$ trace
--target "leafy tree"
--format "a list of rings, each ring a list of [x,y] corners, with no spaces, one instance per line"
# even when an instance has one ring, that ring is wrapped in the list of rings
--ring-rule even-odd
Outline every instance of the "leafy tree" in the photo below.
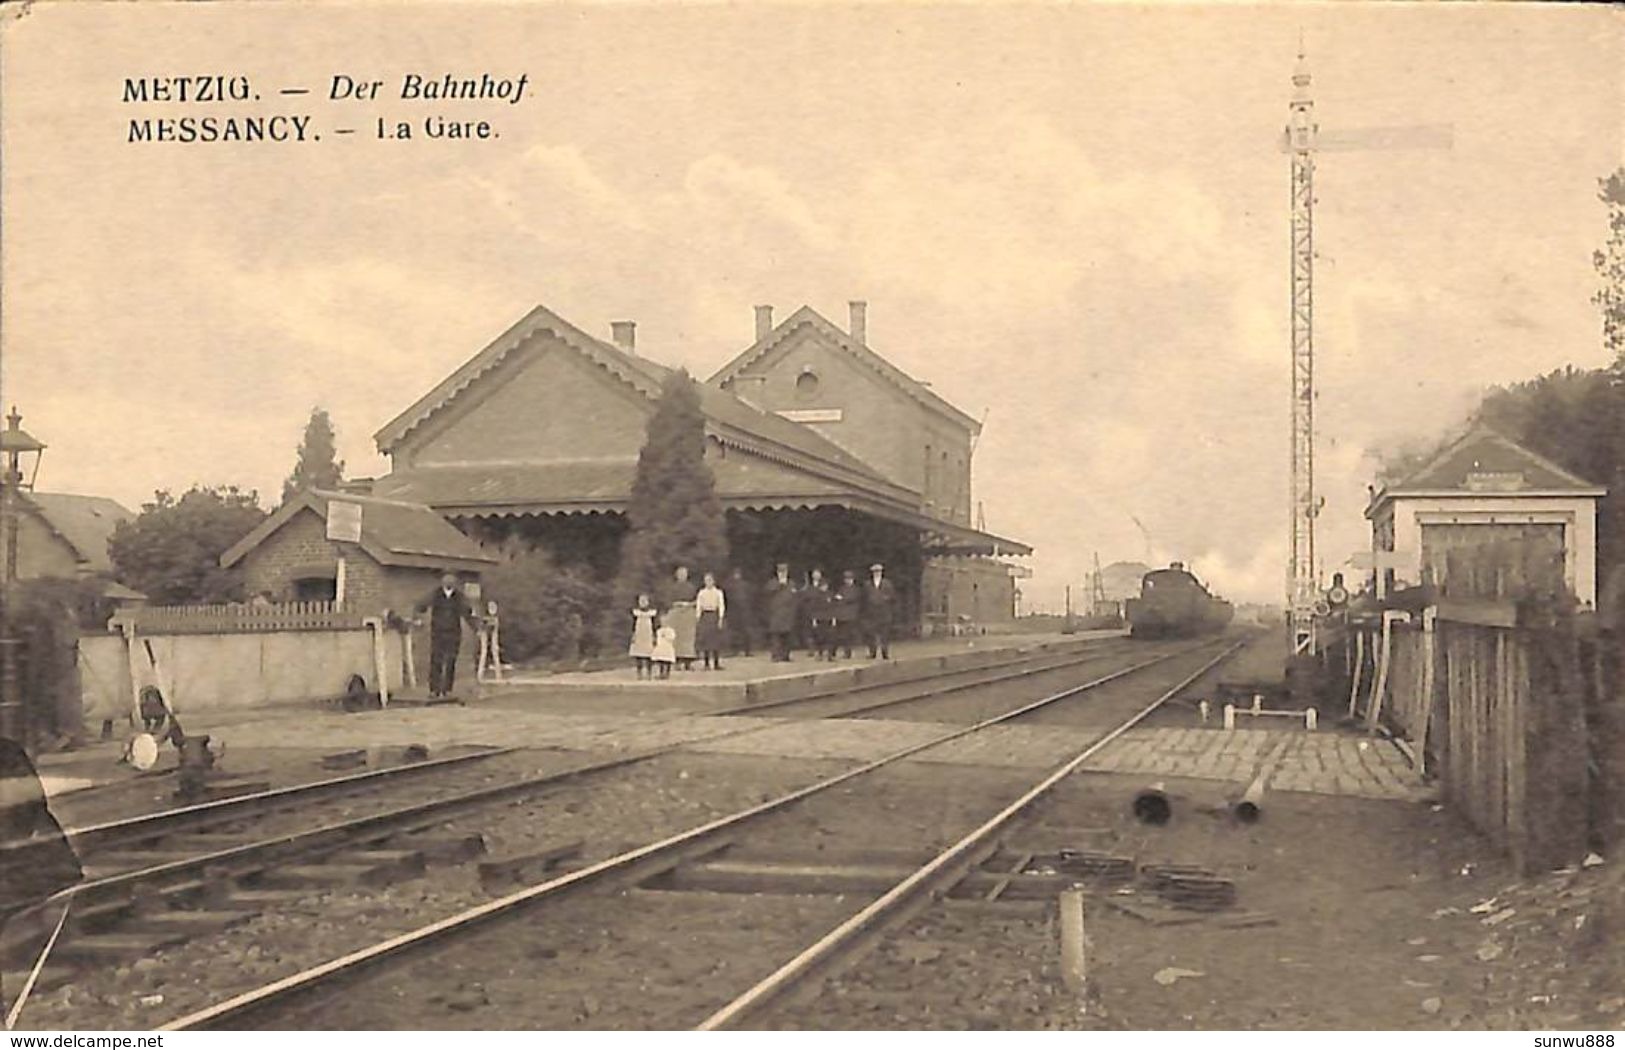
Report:
[[[618,586],[615,590],[617,602],[628,609],[639,591],[648,591],[654,597],[679,563],[688,566],[696,583],[704,571],[720,571],[729,557],[724,512],[716,496],[713,475],[704,460],[705,426],[698,385],[681,369],[668,374],[647,429],[628,508],[629,531],[622,543]]]
[[[1594,295],[1593,300],[1601,309],[1605,347],[1614,354],[1614,371],[1625,372],[1625,166],[1606,178],[1599,180],[1599,198],[1608,207],[1610,235],[1603,248],[1594,253],[1594,264],[1604,283]]]
[[[583,566],[560,567],[544,549],[519,553],[482,575],[482,588],[485,595],[498,603],[501,626],[500,642],[504,660],[518,662],[540,657],[558,660],[570,660],[598,648],[598,632],[609,596],[609,586],[599,581]]]
[[[301,491],[311,488],[332,489],[338,486],[343,479],[344,463],[337,459],[334,427],[326,410],[319,407],[312,409],[298,452],[296,464],[292,473],[284,483],[282,497],[284,503]]]
[[[235,486],[194,487],[177,499],[167,491],[159,490],[132,521],[119,523],[109,541],[109,553],[118,581],[143,592],[158,604],[225,601],[240,597],[240,580],[219,565],[221,555],[266,518],[256,492],[243,492]]]
[[[38,745],[53,738],[62,742],[82,738],[81,692],[77,656],[77,641],[80,631],[104,631],[113,607],[102,595],[104,581],[92,578],[41,577],[14,581],[5,592],[13,627],[23,644],[19,672],[26,715],[25,736]]]

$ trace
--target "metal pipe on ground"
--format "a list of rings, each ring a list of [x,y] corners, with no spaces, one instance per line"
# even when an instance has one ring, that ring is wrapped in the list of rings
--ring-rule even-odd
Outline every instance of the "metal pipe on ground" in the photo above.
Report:
[[[1133,799],[1132,810],[1136,818],[1143,824],[1165,825],[1172,816],[1172,807],[1163,782],[1157,782],[1141,790]]]
[[[1249,824],[1257,822],[1262,817],[1262,801],[1266,791],[1264,777],[1260,776],[1252,782],[1241,797],[1232,804],[1232,813],[1238,821]]]

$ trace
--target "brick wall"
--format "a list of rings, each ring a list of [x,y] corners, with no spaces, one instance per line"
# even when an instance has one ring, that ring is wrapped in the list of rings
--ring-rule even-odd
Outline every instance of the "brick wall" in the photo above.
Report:
[[[806,325],[786,337],[772,352],[749,368],[747,374],[768,376],[766,381],[735,385],[734,389],[758,399],[765,410],[841,409],[840,422],[804,423],[898,483],[921,492],[931,514],[969,525],[971,514],[971,459],[969,430],[932,411]],[[816,389],[799,378],[809,370],[817,377]]]
[[[642,445],[651,403],[591,362],[548,335],[538,335],[501,370],[500,381],[483,398],[466,395],[444,415],[433,419],[394,450],[396,467],[505,459],[545,461],[585,458],[636,458]]]
[[[313,511],[307,509],[297,514],[247,555],[241,562],[246,592],[250,595],[268,591],[274,600],[292,600],[294,581],[300,577],[320,574],[323,568],[330,577],[334,573],[337,559],[336,546],[326,539],[324,520]]]
[[[296,579],[322,571],[331,576],[335,569],[341,545],[346,551],[346,602],[365,615],[377,615],[388,609],[408,619],[413,616],[415,607],[427,597],[439,582],[439,573],[433,569],[382,566],[356,546],[335,544],[326,538],[324,519],[308,508],[291,519],[246,556],[242,562],[247,594],[269,591],[275,600],[291,600]],[[426,624],[413,635],[413,655],[420,684],[427,682],[428,632]],[[458,671],[459,682],[472,681],[476,649],[472,632],[465,630]]]
[[[1015,582],[1004,565],[991,559],[966,557],[941,557],[926,562],[922,583],[923,612],[927,623],[954,622],[961,616],[967,616],[976,624],[1005,622],[1013,619]]]
[[[355,545],[335,543],[327,539],[324,519],[308,508],[296,515],[246,556],[242,562],[246,594],[268,592],[274,600],[293,600],[297,579],[313,576],[333,577],[342,547],[346,565],[346,601],[367,615],[387,608],[398,608],[403,592],[428,591],[436,577],[434,571],[383,567]]]

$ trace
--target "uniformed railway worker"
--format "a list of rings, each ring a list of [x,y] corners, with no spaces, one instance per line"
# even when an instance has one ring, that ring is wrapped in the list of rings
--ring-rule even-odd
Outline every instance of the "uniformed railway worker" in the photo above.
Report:
[[[431,696],[443,698],[450,695],[454,684],[458,651],[461,644],[463,622],[478,627],[473,612],[458,583],[455,573],[447,572],[442,575],[441,586],[416,607],[418,615],[428,611],[430,618],[429,686]]]

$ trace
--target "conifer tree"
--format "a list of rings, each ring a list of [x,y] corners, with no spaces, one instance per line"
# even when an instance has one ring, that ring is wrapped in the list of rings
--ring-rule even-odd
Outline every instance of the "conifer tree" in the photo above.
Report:
[[[326,409],[318,407],[312,410],[302,441],[298,449],[296,464],[292,473],[284,483],[282,497],[285,502],[300,492],[310,488],[333,489],[342,483],[344,464],[337,459],[334,429]]]
[[[627,513],[630,529],[622,543],[616,600],[628,609],[638,592],[648,592],[655,600],[677,564],[687,565],[696,584],[706,570],[720,575],[728,557],[725,519],[709,465],[704,461],[705,425],[698,386],[687,372],[681,369],[668,374],[645,434]]]

